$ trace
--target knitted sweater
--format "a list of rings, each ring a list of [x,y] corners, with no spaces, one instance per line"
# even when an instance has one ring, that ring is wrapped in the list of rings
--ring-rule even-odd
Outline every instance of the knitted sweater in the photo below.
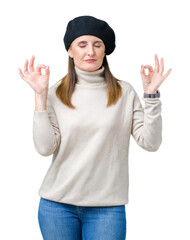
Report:
[[[55,92],[58,82],[49,88],[47,102],[47,110],[41,111],[34,111],[33,120],[33,136],[34,146],[37,152],[43,156],[49,156],[53,154],[51,164],[46,174],[39,190],[39,195],[44,198],[54,201],[81,206],[110,206],[128,204],[128,199],[129,176],[128,167],[128,153],[131,134],[139,146],[148,151],[157,151],[162,141],[162,130],[161,101],[157,98],[143,98],[145,104],[144,109],[136,92],[130,83],[122,80],[118,80],[124,92],[115,105],[106,108],[107,100],[107,85],[104,76],[104,67],[92,72],[83,71],[75,66],[78,79],[71,99],[72,103],[76,108],[72,109],[63,104],[57,97]]]

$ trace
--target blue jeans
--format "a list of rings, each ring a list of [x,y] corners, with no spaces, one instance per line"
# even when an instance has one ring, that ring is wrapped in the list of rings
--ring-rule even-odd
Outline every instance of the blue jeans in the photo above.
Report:
[[[38,212],[38,220],[41,232],[44,240],[126,240],[126,224],[125,205],[96,207],[79,206],[56,202],[41,198],[40,200]]]

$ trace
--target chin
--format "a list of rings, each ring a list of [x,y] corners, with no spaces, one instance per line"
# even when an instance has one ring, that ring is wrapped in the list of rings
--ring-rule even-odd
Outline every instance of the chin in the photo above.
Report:
[[[82,66],[80,67],[82,67],[84,71],[94,71],[98,70],[101,66],[100,66],[96,64],[90,63],[88,63]]]

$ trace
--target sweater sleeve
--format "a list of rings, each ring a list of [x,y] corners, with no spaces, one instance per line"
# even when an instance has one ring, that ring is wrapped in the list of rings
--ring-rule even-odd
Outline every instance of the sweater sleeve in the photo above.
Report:
[[[162,104],[159,98],[145,98],[143,97],[142,99],[145,103],[144,109],[136,92],[135,95],[133,105],[133,112],[132,127],[132,131],[131,133],[138,145],[144,149],[151,152],[156,151],[157,151],[161,144],[162,140],[162,127],[161,106]]]
[[[53,154],[58,148],[60,144],[61,139],[61,135],[60,133],[58,124],[55,113],[52,106],[50,102],[47,98],[47,109],[42,111],[35,111],[34,109],[33,120],[33,138],[34,146],[36,150],[40,155],[45,156],[49,156]]]

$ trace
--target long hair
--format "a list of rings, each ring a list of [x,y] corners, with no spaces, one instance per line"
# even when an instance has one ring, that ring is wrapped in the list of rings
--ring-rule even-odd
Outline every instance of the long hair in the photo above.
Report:
[[[77,83],[77,75],[74,67],[74,63],[73,59],[69,55],[68,64],[68,73],[61,79],[57,82],[60,82],[56,90],[56,95],[60,100],[62,103],[71,108],[75,109],[75,106],[71,103],[71,99],[73,92],[75,88],[75,84]],[[120,84],[119,85],[119,80],[113,76],[109,68],[109,67],[106,56],[105,56],[102,64],[105,68],[105,72],[104,74],[105,80],[107,84],[107,97],[108,95],[107,107],[108,107],[116,103],[118,99],[122,96],[122,88]]]

